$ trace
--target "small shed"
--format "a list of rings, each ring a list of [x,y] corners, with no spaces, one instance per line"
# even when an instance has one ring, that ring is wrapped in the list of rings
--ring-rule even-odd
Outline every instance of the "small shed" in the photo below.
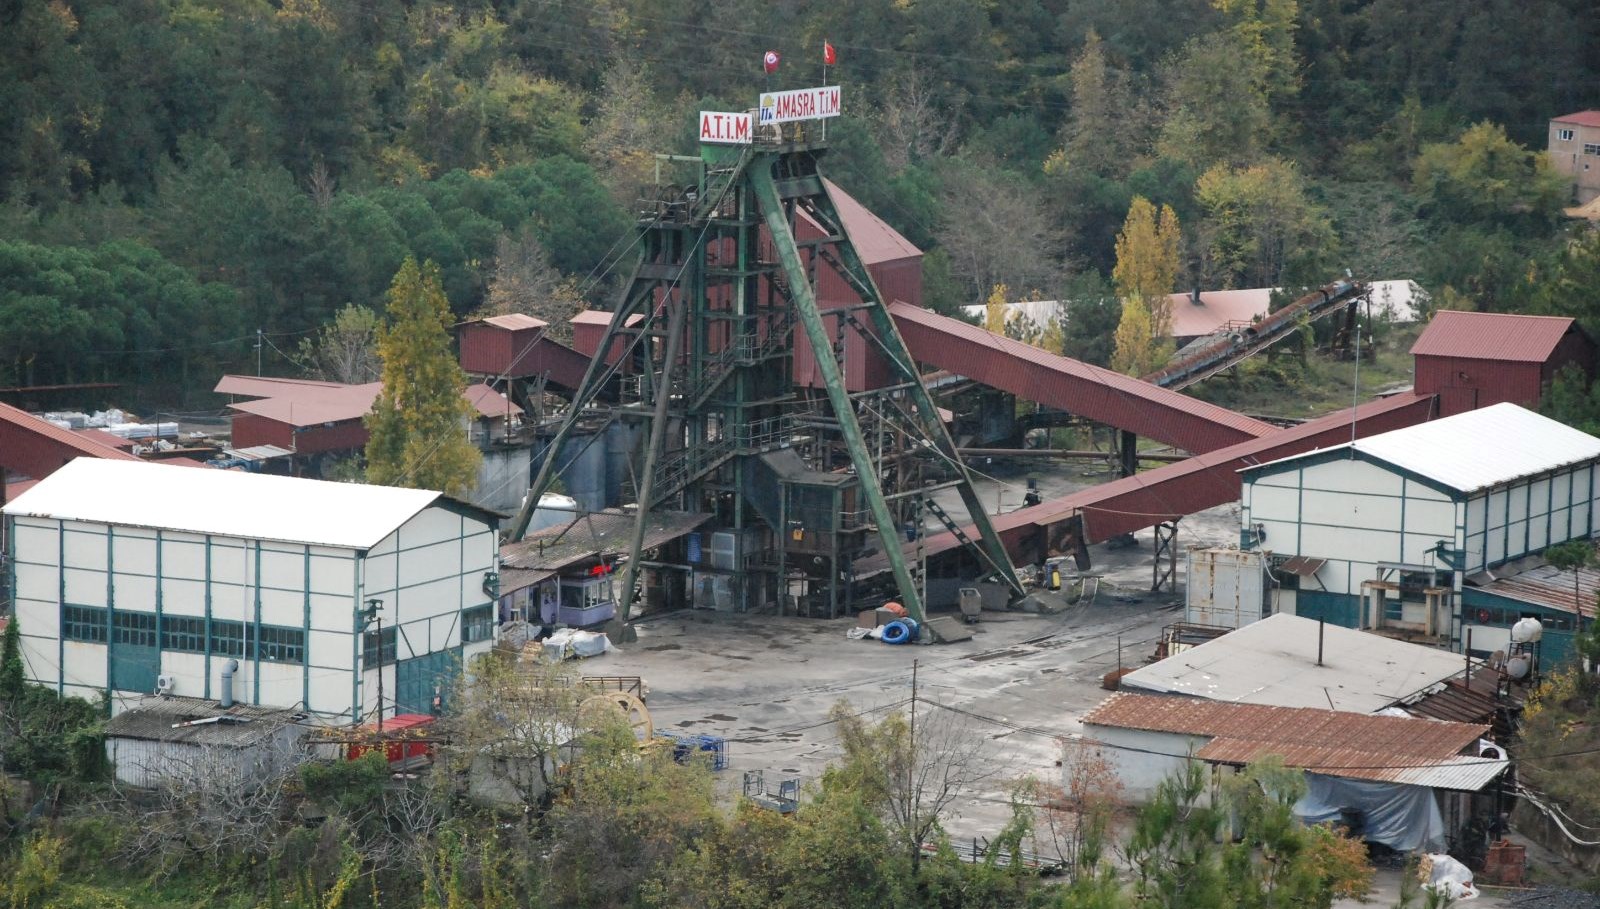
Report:
[[[1417,393],[1438,395],[1441,417],[1505,402],[1536,410],[1559,370],[1574,363],[1592,380],[1595,372],[1596,345],[1572,318],[1442,310],[1436,314],[1411,349],[1415,365],[1414,387]]]
[[[212,700],[171,696],[149,696],[109,719],[105,732],[105,751],[118,781],[138,787],[153,787],[166,782],[181,782],[223,775],[260,780],[298,763],[309,727],[301,722],[306,715],[294,711],[242,704],[225,707]]]
[[[472,374],[520,378],[537,373],[535,361],[529,355],[549,323],[530,315],[515,313],[472,320],[462,323],[458,328],[459,356],[462,369]]]
[[[1510,765],[1500,753],[1483,754],[1480,744],[1489,726],[1404,716],[1373,715],[1316,708],[1294,708],[1122,693],[1113,695],[1083,718],[1084,734],[1103,749],[1127,792],[1135,799],[1148,798],[1163,781],[1196,759],[1224,772],[1269,756],[1281,758],[1285,766],[1305,771],[1309,791],[1293,808],[1308,823],[1342,822],[1363,838],[1403,852],[1440,849],[1482,806],[1469,797],[1489,787]]]

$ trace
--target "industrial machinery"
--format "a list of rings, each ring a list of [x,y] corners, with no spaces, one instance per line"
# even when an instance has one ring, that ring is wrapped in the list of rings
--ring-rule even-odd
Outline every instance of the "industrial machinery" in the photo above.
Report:
[[[624,623],[638,592],[646,518],[653,509],[712,514],[708,545],[690,544],[688,590],[695,604],[746,610],[776,605],[782,612],[836,617],[852,606],[855,562],[869,555],[887,563],[895,597],[920,621],[925,613],[917,555],[924,514],[932,514],[972,555],[973,574],[996,578],[1018,598],[1025,593],[873,278],[859,257],[820,169],[827,148],[816,120],[759,125],[747,144],[702,144],[699,158],[667,160],[690,174],[641,205],[637,228],[641,258],[615,304],[605,333],[548,451],[557,452],[580,425],[630,423],[649,426],[632,489],[637,515],[618,593]],[[859,303],[820,305],[819,275],[842,280]],[[537,503],[560,469],[554,456],[545,458],[525,502]],[[933,497],[945,489],[960,496],[971,523],[966,530]],[[525,504],[508,537],[522,540],[532,515]],[[796,239],[801,223],[815,238]]]

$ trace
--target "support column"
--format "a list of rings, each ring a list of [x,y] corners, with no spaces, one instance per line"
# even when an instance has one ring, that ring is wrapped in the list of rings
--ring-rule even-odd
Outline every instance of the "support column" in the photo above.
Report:
[[[1119,430],[1119,477],[1126,477],[1132,476],[1137,473],[1138,465],[1138,438],[1136,434],[1127,430]]]
[[[1159,592],[1164,588],[1175,591],[1178,521],[1157,523],[1154,528],[1155,547],[1154,552],[1152,592]]]

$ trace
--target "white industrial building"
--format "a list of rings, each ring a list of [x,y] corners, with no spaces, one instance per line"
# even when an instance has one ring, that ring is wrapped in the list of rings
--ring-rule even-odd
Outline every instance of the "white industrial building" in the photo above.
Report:
[[[1511,403],[1496,405],[1242,470],[1242,546],[1272,553],[1270,611],[1287,612],[1356,628],[1384,628],[1451,641],[1461,640],[1460,596],[1465,579],[1562,542],[1592,537],[1600,494],[1595,485],[1600,440]]]
[[[92,698],[109,689],[116,712],[144,695],[159,694],[300,710],[326,722],[350,722],[374,715],[429,711],[461,665],[493,645],[498,516],[434,492],[80,457],[5,506],[16,612],[28,677],[61,693]]]

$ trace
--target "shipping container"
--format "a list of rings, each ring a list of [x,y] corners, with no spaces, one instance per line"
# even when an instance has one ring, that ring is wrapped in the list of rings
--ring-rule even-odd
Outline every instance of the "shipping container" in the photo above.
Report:
[[[1268,613],[1268,580],[1265,554],[1256,550],[1190,548],[1187,553],[1187,590],[1185,622],[1203,625],[1236,628],[1258,621]]]

